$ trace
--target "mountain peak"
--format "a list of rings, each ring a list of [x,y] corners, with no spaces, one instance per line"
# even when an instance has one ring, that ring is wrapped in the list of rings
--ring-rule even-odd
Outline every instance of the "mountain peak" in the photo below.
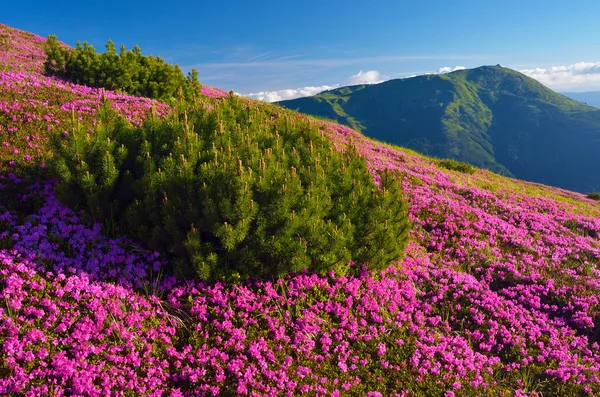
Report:
[[[281,102],[286,107],[340,122],[378,139],[410,148],[429,155],[452,158],[486,168],[502,174],[579,191],[600,190],[600,176],[591,170],[600,168],[600,160],[596,154],[600,149],[600,111],[556,93],[535,80],[517,71],[498,65],[487,65],[476,68],[459,70],[447,74],[427,75],[388,81],[377,85],[344,87],[311,97]]]

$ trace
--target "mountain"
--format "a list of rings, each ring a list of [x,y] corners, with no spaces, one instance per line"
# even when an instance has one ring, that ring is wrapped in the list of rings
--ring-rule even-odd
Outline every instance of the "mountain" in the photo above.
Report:
[[[580,92],[576,93],[572,92],[566,92],[560,93],[570,98],[596,108],[600,108],[600,91],[590,91],[586,92]]]
[[[337,121],[360,131],[369,137],[407,147],[428,155],[456,159],[509,176],[584,192],[600,189],[600,125],[600,111],[552,91],[538,82],[516,71],[498,66],[484,66],[478,68],[457,71],[449,74],[427,75],[389,81],[375,85],[357,85],[324,92],[315,96],[279,102],[283,106],[305,113]]]

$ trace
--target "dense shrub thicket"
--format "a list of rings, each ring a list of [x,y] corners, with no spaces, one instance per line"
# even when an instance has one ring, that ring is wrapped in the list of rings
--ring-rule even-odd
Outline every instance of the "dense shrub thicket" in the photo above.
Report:
[[[452,159],[437,159],[436,162],[437,165],[447,169],[456,171],[467,174],[472,174],[476,172],[477,168],[467,163]]]
[[[111,39],[106,45],[106,51],[102,53],[97,53],[94,47],[85,42],[82,44],[78,41],[74,49],[69,49],[60,44],[55,35],[50,35],[46,41],[45,50],[47,58],[43,66],[46,74],[62,77],[70,80],[75,83],[92,87],[121,91],[133,95],[162,100],[169,100],[182,94],[189,100],[200,93],[201,87],[198,80],[198,73],[194,68],[186,77],[177,64],[173,65],[165,62],[161,57],[147,56],[142,55],[140,48],[136,45],[133,50],[126,50],[125,46],[121,46],[119,54]]]
[[[598,201],[600,201],[600,192],[592,192],[588,194],[587,197],[588,198]]]
[[[55,139],[56,160],[54,169],[61,182],[57,188],[60,196],[72,205],[83,206],[94,221],[115,221],[132,236],[150,247],[170,254],[178,274],[206,279],[277,276],[306,269],[321,273],[333,270],[343,274],[349,270],[349,261],[366,264],[370,269],[380,269],[400,258],[408,234],[407,206],[402,197],[398,183],[390,171],[380,174],[381,182],[378,188],[364,160],[352,146],[340,152],[318,130],[317,123],[292,117],[280,109],[266,105],[253,104],[232,95],[207,110],[201,107],[189,113],[182,112],[162,120],[150,120],[140,127],[134,127],[111,115],[108,107],[102,111],[94,134],[75,130]]]

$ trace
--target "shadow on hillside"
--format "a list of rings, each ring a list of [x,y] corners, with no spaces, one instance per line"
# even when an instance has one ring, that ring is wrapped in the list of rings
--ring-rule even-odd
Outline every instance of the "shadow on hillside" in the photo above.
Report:
[[[107,236],[100,224],[85,224],[73,210],[57,201],[53,188],[54,182],[45,170],[40,171],[32,167],[22,167],[0,172],[0,250],[10,250],[36,264],[36,271],[72,274],[87,277],[90,281],[109,282],[147,296],[153,295],[160,298],[162,292],[172,287],[175,281],[169,266],[157,253],[144,249],[126,236],[120,236],[116,233],[112,236]]]

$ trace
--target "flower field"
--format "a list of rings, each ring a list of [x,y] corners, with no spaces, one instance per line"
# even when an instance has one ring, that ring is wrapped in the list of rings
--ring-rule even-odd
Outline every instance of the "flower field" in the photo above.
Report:
[[[43,38],[0,25],[0,358],[0,395],[47,396],[430,396],[600,396],[600,204],[581,194],[501,177],[483,169],[469,175],[436,166],[435,161],[410,151],[371,141],[346,127],[314,120],[339,148],[353,142],[373,170],[392,169],[401,180],[413,225],[405,258],[381,273],[362,272],[354,276],[300,274],[270,281],[246,281],[238,284],[181,282],[162,271],[165,259],[117,233],[105,236],[100,225],[85,225],[77,213],[56,201],[53,181],[44,178],[49,133],[71,133],[75,122],[93,133],[99,106],[105,101],[131,122],[168,114],[170,107],[157,101],[79,86],[42,75]],[[203,86],[206,101],[218,101],[226,92]]]

